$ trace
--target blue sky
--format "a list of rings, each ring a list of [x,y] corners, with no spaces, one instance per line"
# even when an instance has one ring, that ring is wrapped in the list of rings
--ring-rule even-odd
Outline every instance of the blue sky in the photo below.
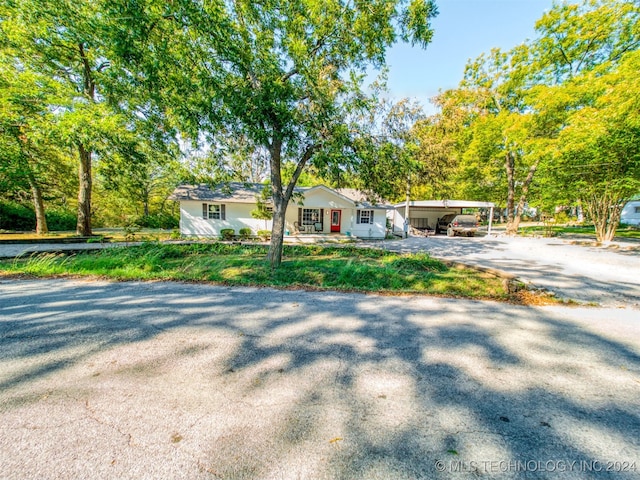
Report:
[[[466,62],[495,47],[505,50],[535,37],[534,24],[552,5],[552,0],[436,0],[440,14],[432,22],[435,32],[434,39],[425,50],[405,44],[398,44],[388,52],[387,63],[389,68],[388,85],[392,97],[397,99],[407,97],[419,100],[423,105],[428,113],[434,113],[434,107],[427,101],[441,90],[456,87],[462,78]]]

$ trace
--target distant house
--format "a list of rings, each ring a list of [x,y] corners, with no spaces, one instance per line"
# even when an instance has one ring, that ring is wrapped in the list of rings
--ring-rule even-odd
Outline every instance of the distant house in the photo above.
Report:
[[[640,225],[640,198],[637,198],[626,203],[621,213],[621,218],[620,222],[623,224],[632,225]]]
[[[392,207],[369,201],[364,193],[351,189],[332,189],[322,185],[312,187],[298,187],[286,210],[285,221],[285,230],[289,235],[310,234],[340,234],[369,239],[383,239],[386,234],[386,212]],[[254,218],[250,213],[257,208],[265,185],[260,184],[233,182],[212,187],[205,185],[183,185],[176,188],[170,199],[180,202],[180,231],[183,236],[210,237],[218,237],[221,229],[233,229],[237,233],[242,228],[250,228],[254,234],[259,230],[271,230],[273,222]],[[272,208],[268,200],[265,207]]]

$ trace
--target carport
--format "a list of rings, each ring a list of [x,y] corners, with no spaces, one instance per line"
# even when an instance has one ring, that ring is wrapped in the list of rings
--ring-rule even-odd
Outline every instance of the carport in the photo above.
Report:
[[[495,204],[491,202],[474,201],[466,200],[446,200],[425,200],[404,202],[394,205],[394,210],[390,211],[392,227],[394,233],[402,232],[404,235],[408,230],[409,226],[420,230],[431,229],[435,229],[438,219],[447,214],[461,214],[464,209],[489,209],[489,217],[488,234],[491,234],[493,215]]]

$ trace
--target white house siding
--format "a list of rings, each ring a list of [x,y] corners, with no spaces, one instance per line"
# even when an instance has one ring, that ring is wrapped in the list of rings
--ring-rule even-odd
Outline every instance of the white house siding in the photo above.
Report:
[[[180,230],[182,235],[191,236],[215,237],[220,235],[220,230],[229,228],[234,229],[237,235],[241,228],[250,228],[254,234],[259,230],[265,230],[265,221],[256,219],[251,216],[250,212],[256,208],[255,204],[196,201],[195,201],[180,201]],[[204,219],[202,215],[202,203],[225,204],[225,220],[211,219]],[[266,223],[266,229],[271,230],[273,221],[269,220]]]
[[[257,204],[197,201],[184,201],[180,202],[180,232],[186,236],[215,237],[220,236],[220,229],[233,228],[238,235],[240,228],[250,228],[254,234],[259,230],[265,229],[265,221],[252,218],[250,212],[256,208]],[[298,221],[298,208],[312,208],[323,209],[323,231],[318,233],[331,233],[331,220],[330,213],[332,209],[341,210],[341,224],[340,233],[365,238],[384,238],[386,233],[386,211],[382,209],[374,209],[374,224],[357,224],[357,210],[351,201],[324,188],[320,187],[306,192],[304,199],[294,198],[288,206],[285,216],[285,232],[295,233],[294,223]],[[225,220],[207,219],[202,218],[202,203],[225,204]],[[273,221],[267,221],[266,229],[271,230]],[[371,210],[369,207],[360,210]]]
[[[386,210],[382,209],[373,209],[373,218],[374,222],[373,224],[357,224],[357,209],[351,209],[351,235],[361,238],[374,239],[384,239],[386,235]],[[362,208],[361,210],[372,210],[369,208]]]
[[[352,202],[324,188],[315,188],[305,193],[303,199],[294,198],[289,205],[286,214],[286,229],[294,233],[294,222],[298,222],[298,208],[310,208],[323,209],[323,229],[321,233],[330,233],[331,220],[330,213],[331,210],[341,210],[341,224],[340,233],[345,233],[351,231],[353,202]]]
[[[635,201],[631,201],[626,204],[621,213],[621,223],[631,225],[640,225],[640,200]]]

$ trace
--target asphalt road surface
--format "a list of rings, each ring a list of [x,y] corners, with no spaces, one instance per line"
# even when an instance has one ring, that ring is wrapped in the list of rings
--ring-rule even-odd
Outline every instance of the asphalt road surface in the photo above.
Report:
[[[221,287],[173,283],[115,283],[71,280],[0,280],[0,477],[4,479],[353,479],[600,478],[637,479],[640,475],[640,320],[636,308],[523,307],[500,303],[406,296],[400,297]]]

